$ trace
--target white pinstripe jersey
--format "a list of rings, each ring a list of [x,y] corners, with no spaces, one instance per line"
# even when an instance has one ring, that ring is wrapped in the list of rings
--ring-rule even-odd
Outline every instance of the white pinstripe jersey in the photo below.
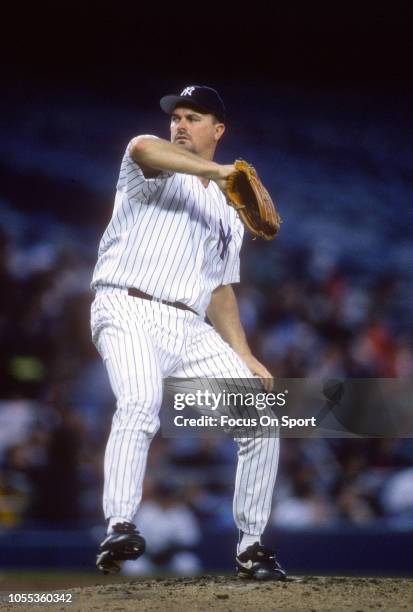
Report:
[[[179,173],[163,172],[154,178],[145,178],[139,165],[130,157],[128,145],[123,158],[117,186],[113,214],[100,242],[97,262],[94,271],[91,286],[92,290],[102,286],[134,287],[160,299],[183,302],[203,317],[209,302],[212,291],[220,285],[239,282],[239,256],[244,231],[243,225],[234,209],[226,203],[225,197],[216,184],[211,180],[206,189],[197,177]]]

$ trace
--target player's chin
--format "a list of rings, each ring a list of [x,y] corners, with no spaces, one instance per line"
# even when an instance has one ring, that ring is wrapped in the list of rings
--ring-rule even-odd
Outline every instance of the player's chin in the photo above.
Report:
[[[191,152],[196,153],[195,147],[194,146],[192,142],[186,139],[179,139],[175,141],[175,143],[176,145],[186,149],[187,150]]]

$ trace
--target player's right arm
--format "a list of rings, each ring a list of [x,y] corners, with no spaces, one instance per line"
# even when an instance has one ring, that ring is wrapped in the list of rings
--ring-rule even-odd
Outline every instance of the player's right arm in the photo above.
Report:
[[[166,140],[149,136],[138,136],[131,140],[129,147],[129,152],[132,158],[142,169],[146,177],[151,177],[155,176],[162,171],[169,171],[193,175],[216,181],[221,188],[224,186],[225,180],[234,170],[234,165],[222,165],[210,160],[205,159]]]

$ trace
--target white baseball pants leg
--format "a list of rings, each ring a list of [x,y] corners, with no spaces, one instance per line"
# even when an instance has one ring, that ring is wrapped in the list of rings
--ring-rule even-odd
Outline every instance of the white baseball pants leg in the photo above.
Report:
[[[162,401],[163,379],[169,376],[197,378],[251,378],[251,373],[241,359],[213,328],[191,312],[129,296],[126,290],[106,288],[98,291],[92,306],[91,321],[93,340],[105,364],[116,400],[116,408],[105,453],[103,507],[105,518],[120,517],[131,522],[141,502],[142,488],[150,442],[159,428],[159,412]],[[245,533],[260,536],[263,532],[270,515],[279,455],[279,438],[258,437],[237,439],[238,457],[233,506],[234,519],[237,527]]]

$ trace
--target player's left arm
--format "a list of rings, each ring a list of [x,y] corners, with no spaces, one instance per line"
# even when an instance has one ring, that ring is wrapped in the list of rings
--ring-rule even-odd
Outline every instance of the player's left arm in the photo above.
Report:
[[[269,371],[252,355],[240,318],[237,300],[232,286],[230,284],[220,286],[213,291],[210,303],[207,310],[207,316],[216,330],[221,336],[234,350],[246,364],[254,376],[260,377],[267,392],[272,390],[273,384],[273,378]]]

